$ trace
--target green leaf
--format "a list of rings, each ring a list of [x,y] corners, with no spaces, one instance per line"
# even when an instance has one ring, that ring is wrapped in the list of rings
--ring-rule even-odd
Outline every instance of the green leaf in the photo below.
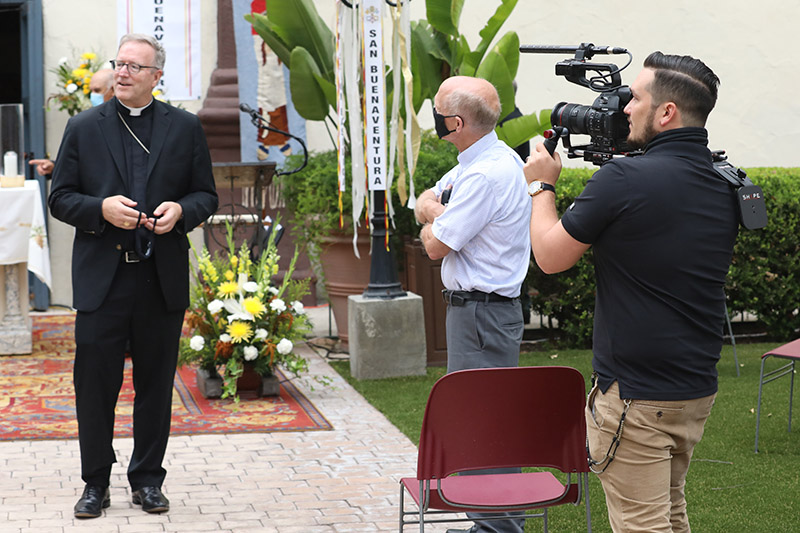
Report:
[[[464,0],[426,0],[426,15],[429,22],[435,29],[445,34],[455,37],[459,36],[458,25],[462,9],[464,4]]]
[[[541,110],[538,118],[535,113],[508,120],[502,126],[498,126],[495,130],[499,138],[512,147],[517,146],[534,137],[541,134],[546,130],[550,128],[549,117],[550,110]]]
[[[328,113],[328,101],[325,94],[316,79],[322,77],[319,68],[309,52],[305,48],[295,47],[291,54],[290,85],[293,103],[298,113],[307,120],[324,120]]]
[[[497,53],[503,57],[509,70],[512,80],[516,78],[519,63],[520,51],[519,53],[520,42],[517,33],[512,31],[505,34],[503,36],[492,49],[492,51]]]
[[[446,48],[441,47],[441,42],[436,40],[431,33],[431,28],[424,23],[412,24],[411,47],[411,66],[414,86],[413,103],[414,108],[418,112],[425,99],[433,98],[442,80],[442,57]]]
[[[291,50],[288,44],[282,40],[278,34],[274,30],[270,21],[265,15],[253,13],[244,16],[245,19],[252,24],[253,28],[264,41],[269,48],[273,50],[283,63],[289,68],[291,68],[290,59]]]
[[[450,41],[451,59],[452,75],[475,75],[471,64],[467,60],[471,51],[467,40],[464,35],[460,35],[458,39],[454,39]],[[465,72],[469,72],[469,74],[465,74]]]
[[[479,54],[478,63],[488,49],[489,46],[499,30],[508,18],[516,5],[518,0],[502,0],[501,4],[497,9],[493,16],[489,19],[484,27],[479,33],[481,40],[476,49],[476,53]],[[513,72],[516,73],[516,67]]]
[[[316,10],[314,3],[310,0],[267,0],[266,4],[267,12],[267,17],[271,24],[271,29],[287,46],[291,50],[299,46],[305,48],[314,60],[324,77],[332,81],[334,74],[334,35]]]
[[[314,74],[314,77],[319,86],[322,91],[327,102],[333,108],[335,113],[337,106],[337,96],[336,85],[320,75]]]
[[[449,41],[446,35],[433,29],[425,20],[411,22],[412,45],[415,39],[420,46],[420,50],[440,60],[450,62],[451,56]]]
[[[515,109],[513,83],[507,64],[504,59],[499,53],[492,51],[487,54],[484,60],[480,64],[476,73],[477,77],[485,79],[494,85],[499,95],[501,106],[501,112],[500,117],[505,117]]]

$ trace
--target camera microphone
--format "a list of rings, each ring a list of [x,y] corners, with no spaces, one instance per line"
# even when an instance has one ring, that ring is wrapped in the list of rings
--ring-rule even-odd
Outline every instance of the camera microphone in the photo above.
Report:
[[[624,54],[629,53],[627,49],[620,47],[600,46],[596,46],[590,43],[583,43],[578,46],[552,45],[521,45],[519,49],[521,53],[538,53],[561,54],[574,54],[575,52],[582,51],[588,55],[601,54],[607,55],[612,54]]]

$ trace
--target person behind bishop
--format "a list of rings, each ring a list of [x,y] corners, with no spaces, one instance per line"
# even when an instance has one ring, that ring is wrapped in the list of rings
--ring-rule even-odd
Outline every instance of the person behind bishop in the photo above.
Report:
[[[115,97],[68,120],[54,167],[49,206],[53,217],[75,227],[72,261],[73,306],[76,310],[74,380],[84,490],[73,511],[76,518],[96,518],[110,505],[109,491],[111,468],[116,459],[112,444],[115,408],[123,380],[126,346],[130,347],[135,398],[133,408],[133,450],[127,470],[133,503],[151,514],[169,511],[169,502],[161,490],[167,472],[162,465],[170,430],[172,393],[183,315],[189,303],[188,233],[216,211],[218,205],[207,142],[197,116],[154,99],[151,93],[161,79],[166,58],[164,48],[151,36],[131,33],[122,37],[113,65]]]

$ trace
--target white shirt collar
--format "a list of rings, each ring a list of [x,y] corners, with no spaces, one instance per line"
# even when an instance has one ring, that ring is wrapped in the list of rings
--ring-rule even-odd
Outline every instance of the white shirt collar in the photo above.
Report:
[[[467,167],[487,148],[497,142],[498,139],[494,129],[479,139],[462,152],[458,154],[457,159],[459,163],[462,167]]]
[[[136,108],[131,107],[126,105],[120,101],[119,102],[122,106],[129,110],[130,116],[140,116],[143,110],[152,105],[154,99],[152,99],[149,103],[144,106]]]

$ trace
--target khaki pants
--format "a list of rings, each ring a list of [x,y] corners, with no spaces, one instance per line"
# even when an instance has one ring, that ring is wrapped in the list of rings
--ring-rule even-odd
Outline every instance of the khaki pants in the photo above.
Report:
[[[628,411],[616,456],[606,470],[598,475],[605,493],[610,523],[614,533],[687,533],[691,531],[688,520],[684,490],[686,477],[695,445],[702,439],[705,421],[710,414],[716,394],[702,398],[683,401],[663,401],[633,400]],[[620,397],[616,381],[604,394],[595,386],[590,393],[586,413],[589,447],[592,458],[598,461],[604,457],[617,431],[624,404]]]

